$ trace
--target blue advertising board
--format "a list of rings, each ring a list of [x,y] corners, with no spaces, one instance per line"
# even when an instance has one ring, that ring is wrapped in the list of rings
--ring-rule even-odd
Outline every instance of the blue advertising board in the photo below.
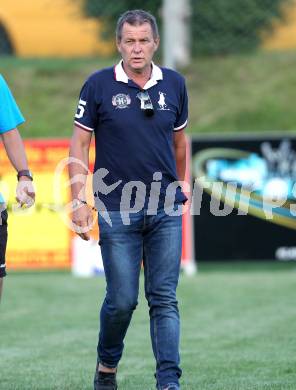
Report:
[[[192,171],[194,182],[193,199],[195,242],[195,250],[197,261],[212,260],[216,261],[225,260],[270,260],[291,261],[296,260],[296,136],[292,134],[278,134],[235,136],[224,136],[198,137],[192,139]]]

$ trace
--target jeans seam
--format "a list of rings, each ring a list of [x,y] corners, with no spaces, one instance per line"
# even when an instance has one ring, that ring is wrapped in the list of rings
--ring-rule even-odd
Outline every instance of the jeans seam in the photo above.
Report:
[[[158,343],[157,336],[157,329],[156,322],[152,317],[151,320],[153,324],[154,337],[155,345],[156,359],[158,365],[159,359]],[[150,283],[150,275],[149,262],[146,256],[146,264],[145,264],[147,272],[147,276],[146,280],[147,286],[147,299],[149,293],[151,284]],[[156,377],[158,383],[158,374],[156,369]]]
[[[153,324],[155,346],[156,356],[157,366],[159,363],[159,354],[158,341],[157,326],[156,322],[156,318],[152,318]],[[156,372],[157,382],[159,382],[159,379],[157,369]],[[147,274],[149,274],[149,267],[148,265]],[[150,281],[150,277],[149,276],[148,281]],[[149,282],[149,286],[150,288],[150,284]]]
[[[158,343],[157,332],[156,320],[153,320],[153,324],[155,340],[156,357],[157,363],[158,365],[159,359]],[[158,374],[156,370],[157,383],[158,381]]]

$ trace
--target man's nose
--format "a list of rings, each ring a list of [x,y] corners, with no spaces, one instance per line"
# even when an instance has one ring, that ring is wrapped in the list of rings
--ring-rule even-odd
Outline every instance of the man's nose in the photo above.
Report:
[[[136,53],[137,53],[141,52],[142,48],[140,43],[139,42],[135,42],[133,47],[133,51]]]

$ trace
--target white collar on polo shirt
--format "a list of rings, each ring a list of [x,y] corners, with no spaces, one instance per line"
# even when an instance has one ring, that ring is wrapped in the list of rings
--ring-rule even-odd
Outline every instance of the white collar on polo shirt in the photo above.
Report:
[[[157,84],[158,81],[163,79],[163,74],[161,68],[156,65],[152,62],[152,70],[150,79],[147,82],[143,88],[144,90],[148,89]],[[123,68],[123,60],[121,60],[115,67],[114,71],[115,75],[115,80],[121,82],[128,83],[129,78],[128,77]]]

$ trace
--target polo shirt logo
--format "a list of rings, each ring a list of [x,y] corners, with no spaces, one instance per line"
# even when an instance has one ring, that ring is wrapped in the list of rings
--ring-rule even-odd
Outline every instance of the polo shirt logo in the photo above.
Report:
[[[159,91],[159,98],[158,103],[159,107],[158,110],[170,110],[167,105],[165,101],[165,98],[166,94],[162,92]]]
[[[129,104],[131,103],[131,99],[129,95],[124,94],[120,93],[112,97],[112,105],[116,107],[116,109],[121,109],[128,108]]]

